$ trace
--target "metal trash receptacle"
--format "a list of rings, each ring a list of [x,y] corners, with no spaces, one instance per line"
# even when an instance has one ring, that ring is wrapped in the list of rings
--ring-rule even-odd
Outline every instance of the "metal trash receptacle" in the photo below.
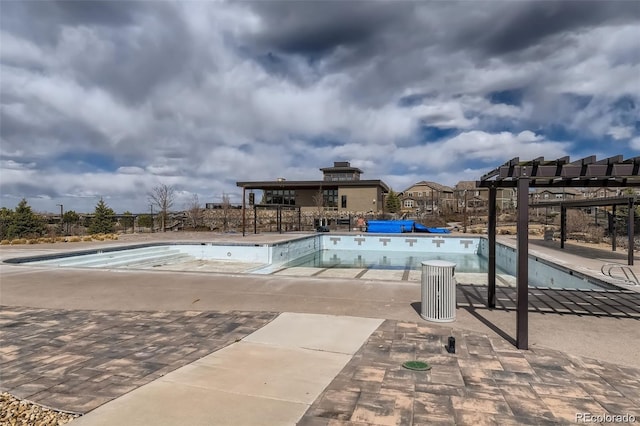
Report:
[[[435,322],[450,322],[455,321],[456,309],[456,281],[454,275],[455,263],[439,260],[422,261],[421,294],[421,315],[423,319]]]

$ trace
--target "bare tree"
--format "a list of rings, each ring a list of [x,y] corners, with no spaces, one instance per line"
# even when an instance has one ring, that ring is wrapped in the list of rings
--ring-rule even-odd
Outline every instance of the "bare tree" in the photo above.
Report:
[[[197,194],[193,194],[193,195],[187,204],[186,208],[187,214],[193,228],[196,228],[201,225],[203,217],[202,208],[201,204],[199,203],[199,199]]]
[[[322,226],[323,224],[323,218],[324,214],[325,202],[324,192],[321,186],[318,191],[314,194],[312,198],[315,206],[317,208],[319,225]]]
[[[224,232],[228,231],[229,219],[230,212],[231,208],[231,204],[229,195],[224,193],[223,192],[222,198],[221,205],[223,217],[223,230]]]
[[[154,205],[157,206],[160,212],[161,225],[164,232],[166,232],[166,227],[169,209],[172,207],[175,199],[175,187],[168,185],[162,184],[153,188],[152,192],[149,195],[149,202]]]

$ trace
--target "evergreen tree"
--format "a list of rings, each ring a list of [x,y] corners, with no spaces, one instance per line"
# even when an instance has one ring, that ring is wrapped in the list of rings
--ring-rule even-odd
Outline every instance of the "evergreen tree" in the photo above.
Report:
[[[13,220],[14,213],[12,209],[8,209],[4,207],[0,209],[0,239],[5,239],[10,238],[8,234],[11,225]]]
[[[46,227],[42,218],[33,212],[25,199],[22,199],[11,216],[7,226],[6,237],[10,238],[41,237],[46,231]],[[3,212],[5,215],[7,212]]]
[[[68,234],[70,231],[70,227],[76,224],[80,221],[80,217],[76,212],[72,210],[69,210],[63,213],[63,222],[66,226],[66,233]]]
[[[128,228],[133,228],[134,226],[134,218],[132,213],[126,210],[123,214],[124,218],[123,216],[120,221],[121,226],[124,228],[125,233]]]
[[[152,228],[153,226],[153,219],[151,215],[149,214],[143,214],[138,217],[138,226],[141,227],[148,228]]]
[[[94,213],[94,217],[92,219],[88,230],[89,234],[95,234],[114,233],[115,212],[110,208],[106,205],[102,197],[96,206]]]
[[[385,210],[390,213],[394,213],[398,212],[401,208],[401,203],[399,198],[397,194],[392,190],[391,189],[387,195],[385,202]]]

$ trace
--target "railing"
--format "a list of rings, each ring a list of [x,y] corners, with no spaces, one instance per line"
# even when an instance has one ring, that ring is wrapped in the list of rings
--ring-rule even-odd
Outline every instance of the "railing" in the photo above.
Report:
[[[635,285],[640,285],[640,281],[638,277],[635,273],[630,266],[622,264],[616,263],[606,263],[601,267],[601,271],[604,275],[608,276],[613,279],[623,281]]]

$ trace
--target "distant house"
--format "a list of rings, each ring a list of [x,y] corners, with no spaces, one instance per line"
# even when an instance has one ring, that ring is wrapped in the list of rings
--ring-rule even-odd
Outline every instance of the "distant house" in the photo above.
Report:
[[[250,191],[259,191],[261,198],[249,197],[259,201],[261,205],[286,206],[293,206],[300,207],[302,211],[312,211],[320,208],[326,211],[335,211],[339,213],[381,213],[384,209],[384,197],[389,192],[389,188],[382,180],[365,180],[361,179],[362,170],[351,166],[348,161],[335,162],[332,167],[321,168],[322,180],[306,180],[290,181],[284,178],[280,178],[270,181],[250,181],[236,182],[237,186]]]
[[[583,197],[583,193],[578,190],[570,188],[537,188],[534,192],[530,194],[533,203],[541,202],[560,201],[567,201],[579,199]]]
[[[454,188],[454,195],[456,202],[456,211],[461,212],[465,206],[476,211],[482,211],[488,209],[489,192],[488,188],[478,188],[475,181],[459,181]],[[516,208],[516,191],[511,188],[498,188],[496,191],[496,206],[499,211],[508,211]]]
[[[403,212],[420,213],[445,213],[453,211],[455,203],[453,189],[449,187],[435,182],[426,181],[422,181],[414,184],[398,194],[401,201],[401,208]]]

